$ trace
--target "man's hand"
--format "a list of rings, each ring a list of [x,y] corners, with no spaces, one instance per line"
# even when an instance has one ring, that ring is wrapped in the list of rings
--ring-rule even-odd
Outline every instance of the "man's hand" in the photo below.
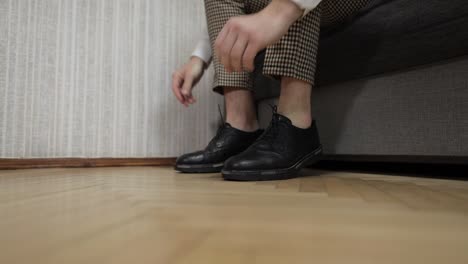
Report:
[[[183,66],[174,72],[172,76],[172,89],[178,101],[187,107],[191,104],[195,103],[196,99],[193,97],[192,90],[195,85],[196,85],[203,75],[205,68],[205,62],[199,58],[194,56]]]
[[[289,0],[273,0],[271,4],[261,11],[255,14],[236,17],[231,18],[226,24],[218,36],[215,43],[215,53],[228,72],[234,71],[239,72],[246,70],[250,71],[254,71],[254,59],[258,52],[279,41],[287,32],[290,26],[302,15],[303,11],[295,4]]]

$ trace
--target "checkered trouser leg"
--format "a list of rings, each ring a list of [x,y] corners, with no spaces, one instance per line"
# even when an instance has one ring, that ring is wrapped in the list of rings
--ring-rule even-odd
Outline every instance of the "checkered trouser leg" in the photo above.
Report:
[[[263,74],[274,77],[290,77],[308,82],[313,85],[315,77],[316,63],[320,32],[321,27],[330,27],[340,23],[354,14],[372,0],[324,0],[320,5],[308,14],[294,23],[290,28],[286,35],[277,43],[266,48],[266,55],[263,67]],[[211,43],[213,45],[219,33],[228,20],[232,17],[259,12],[269,4],[272,0],[205,0],[205,5],[208,27]],[[222,87],[238,87],[253,90],[251,74],[247,72],[235,73],[227,73],[215,55],[213,61],[215,70],[214,91],[222,93]]]

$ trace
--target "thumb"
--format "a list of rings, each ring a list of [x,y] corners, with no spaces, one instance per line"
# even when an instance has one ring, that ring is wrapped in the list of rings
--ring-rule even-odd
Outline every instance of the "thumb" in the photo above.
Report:
[[[193,78],[191,77],[187,77],[184,81],[184,83],[182,87],[182,94],[184,97],[188,97],[192,96],[192,92]]]
[[[193,84],[194,80],[192,76],[187,76],[185,80],[184,81],[183,86],[181,92],[185,99],[190,99],[192,96],[192,92]]]

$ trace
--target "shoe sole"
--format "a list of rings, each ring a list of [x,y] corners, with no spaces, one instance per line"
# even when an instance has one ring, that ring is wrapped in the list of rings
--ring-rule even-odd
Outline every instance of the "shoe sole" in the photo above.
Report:
[[[308,165],[311,165],[319,161],[322,153],[322,147],[320,147],[308,154],[289,168],[269,170],[250,170],[240,171],[230,170],[232,171],[222,170],[223,179],[227,180],[234,181],[259,181],[282,180],[289,179],[297,177],[298,172],[304,167]]]
[[[183,173],[214,173],[221,172],[224,165],[224,163],[218,163],[214,164],[205,164],[185,165],[177,165],[175,166],[175,170],[176,170]]]

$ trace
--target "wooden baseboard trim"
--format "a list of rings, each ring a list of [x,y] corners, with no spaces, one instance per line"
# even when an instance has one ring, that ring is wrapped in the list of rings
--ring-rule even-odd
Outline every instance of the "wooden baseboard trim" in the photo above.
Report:
[[[130,166],[174,166],[176,158],[56,158],[12,159],[4,159],[0,158],[0,170],[13,169],[24,169],[47,168],[71,168],[94,167],[107,167]]]
[[[174,166],[177,158],[28,158],[22,159],[0,158],[0,170],[13,169],[25,169],[48,168],[72,168],[95,167],[108,167],[131,166]],[[428,157],[414,156],[388,156],[340,155],[329,155],[324,157],[325,161],[363,162],[395,162],[412,163],[455,164],[468,164],[468,157],[440,157],[432,156]]]
[[[324,155],[323,160],[330,161],[357,162],[369,162],[398,163],[403,163],[426,164],[451,164],[468,165],[468,156],[432,156],[410,155]]]

